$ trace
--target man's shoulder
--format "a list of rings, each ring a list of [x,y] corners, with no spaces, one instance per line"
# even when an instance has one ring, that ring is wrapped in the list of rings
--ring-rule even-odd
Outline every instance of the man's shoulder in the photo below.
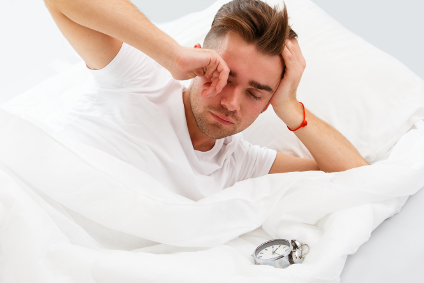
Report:
[[[144,87],[152,88],[152,87],[156,88],[156,85],[163,85],[170,80],[174,80],[168,71],[154,60],[141,51],[123,42],[121,49],[112,61],[105,67],[99,70],[90,70],[94,78],[100,86],[105,87],[110,90],[121,90],[124,88],[131,88],[131,92]]]

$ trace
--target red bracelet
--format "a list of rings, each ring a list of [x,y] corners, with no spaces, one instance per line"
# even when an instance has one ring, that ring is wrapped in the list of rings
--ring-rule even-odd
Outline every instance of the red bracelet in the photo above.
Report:
[[[302,104],[303,108],[304,116],[302,124],[297,128],[293,130],[291,130],[287,125],[287,128],[291,131],[295,131],[301,128],[301,127],[305,127],[307,125],[306,116],[305,108],[302,102],[298,102],[301,104]]]

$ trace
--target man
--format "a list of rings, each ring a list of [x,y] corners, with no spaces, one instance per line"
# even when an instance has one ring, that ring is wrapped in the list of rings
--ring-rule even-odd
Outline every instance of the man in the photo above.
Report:
[[[367,164],[354,147],[336,130],[310,113],[296,98],[296,91],[306,64],[295,36],[289,25],[286,9],[280,11],[260,1],[252,0],[235,0],[223,6],[216,15],[210,31],[206,37],[203,48],[198,44],[193,48],[183,48],[152,24],[128,0],[44,0],[59,28],[73,47],[83,59],[95,78],[98,87],[85,95],[57,124],[56,130],[64,136],[100,149],[144,171],[178,194],[197,200],[230,186],[239,181],[268,174],[296,171],[321,170],[328,172],[346,170]],[[311,153],[314,159],[306,159],[290,156],[246,143],[239,133],[248,127],[271,104],[278,116],[297,136]],[[177,80],[194,78],[188,89],[183,89]]]

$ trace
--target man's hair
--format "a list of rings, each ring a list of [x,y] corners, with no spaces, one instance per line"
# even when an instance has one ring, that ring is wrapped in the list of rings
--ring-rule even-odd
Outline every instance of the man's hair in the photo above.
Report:
[[[217,49],[222,39],[229,31],[233,31],[240,35],[247,43],[255,44],[259,52],[268,55],[280,55],[285,45],[286,40],[297,37],[297,35],[291,28],[288,23],[288,17],[286,7],[282,10],[277,7],[271,7],[268,4],[258,0],[234,0],[221,7],[215,16],[210,30],[206,36],[204,43],[204,47],[210,49]]]

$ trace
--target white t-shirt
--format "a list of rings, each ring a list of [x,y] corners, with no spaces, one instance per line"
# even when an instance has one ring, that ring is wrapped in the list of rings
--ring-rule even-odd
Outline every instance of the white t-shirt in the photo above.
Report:
[[[118,158],[153,176],[157,180],[176,193],[194,200],[198,200],[230,186],[241,180],[262,176],[268,173],[276,157],[276,151],[251,144],[243,140],[241,133],[218,140],[210,151],[204,152],[194,150],[188,131],[182,98],[183,86],[171,76],[169,72],[152,59],[140,51],[124,43],[115,58],[104,69],[91,71],[96,83],[96,87],[84,94],[80,100],[62,117],[54,123],[54,129],[66,138],[97,148]]]

